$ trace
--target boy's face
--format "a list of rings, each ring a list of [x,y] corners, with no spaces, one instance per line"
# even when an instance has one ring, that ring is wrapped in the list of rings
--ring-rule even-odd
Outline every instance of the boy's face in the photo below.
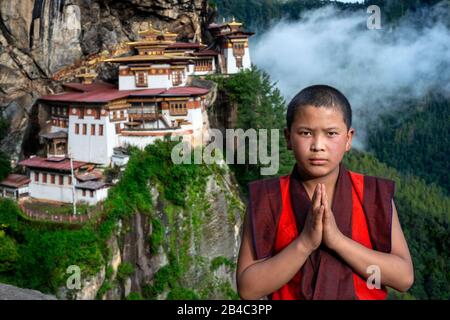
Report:
[[[285,136],[287,143],[288,149],[293,150],[297,163],[307,176],[314,178],[325,176],[337,168],[345,153],[351,149],[351,145],[354,129],[348,130],[344,121],[343,114],[340,109],[308,106],[303,107],[296,111],[295,116],[290,129],[285,129]]]

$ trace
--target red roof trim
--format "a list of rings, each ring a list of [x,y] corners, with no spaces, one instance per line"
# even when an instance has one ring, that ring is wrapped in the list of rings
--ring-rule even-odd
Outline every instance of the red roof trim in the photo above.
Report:
[[[199,48],[201,44],[197,43],[180,42],[176,42],[168,46],[167,48],[171,49],[176,48]]]
[[[74,90],[82,92],[87,92],[94,91],[102,89],[102,90],[109,89],[114,89],[115,85],[110,83],[100,82],[96,83],[89,84],[77,83],[67,83],[63,84],[63,87]]]
[[[47,158],[33,157],[19,162],[19,166],[20,165],[32,168],[41,169],[48,169],[64,171],[71,171],[70,159],[64,159],[63,161],[57,162],[48,161]],[[73,161],[73,166],[74,170],[86,165],[86,163],[78,161]]]
[[[48,101],[68,102],[93,103],[107,103],[107,102],[122,98],[140,96],[154,96],[181,95],[185,95],[189,96],[194,95],[201,95],[206,94],[210,91],[207,89],[196,87],[188,87],[175,87],[167,89],[163,88],[157,88],[137,90],[125,90],[121,91],[116,88],[116,89],[99,90],[86,92],[66,92],[59,94],[42,96],[39,100]]]
[[[9,174],[4,180],[0,182],[0,185],[8,187],[18,188],[24,185],[29,184],[30,180],[27,176],[16,174]]]
[[[214,50],[206,49],[207,50],[203,50],[195,53],[192,55],[199,56],[214,56],[219,55],[219,52],[218,52]]]
[[[42,96],[39,100],[52,101],[79,102],[90,103],[107,103],[107,102],[126,97],[129,95],[130,91],[120,91],[117,89],[107,89],[105,90],[100,90],[85,92],[66,92],[59,94]]]

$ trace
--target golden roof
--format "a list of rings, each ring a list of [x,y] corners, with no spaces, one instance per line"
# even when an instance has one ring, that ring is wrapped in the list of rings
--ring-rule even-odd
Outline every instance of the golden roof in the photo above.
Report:
[[[127,42],[127,45],[132,46],[154,46],[165,45],[169,45],[174,43],[174,41],[160,40],[155,40],[157,41],[151,40],[141,40],[139,41]]]
[[[78,74],[74,77],[81,78],[94,78],[98,75],[95,73],[80,73],[82,74]]]
[[[151,23],[149,23],[149,25],[147,29],[146,30],[138,31],[138,34],[142,36],[149,35],[160,35],[176,37],[179,35],[176,33],[172,33],[167,31],[167,28],[162,29],[164,30],[160,30],[153,28],[153,27]]]
[[[149,22],[148,27],[146,30],[138,31],[138,34],[141,35],[157,34],[161,33],[159,32],[161,31],[154,28],[153,27],[152,23],[150,23]]]
[[[228,23],[228,25],[233,26],[242,26],[242,23],[238,22],[237,23],[235,19],[233,16],[232,22]]]

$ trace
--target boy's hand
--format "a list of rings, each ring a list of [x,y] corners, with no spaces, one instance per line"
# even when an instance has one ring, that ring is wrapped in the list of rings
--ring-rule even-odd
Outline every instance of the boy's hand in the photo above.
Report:
[[[321,202],[324,207],[323,222],[323,240],[326,246],[330,248],[330,249],[334,249],[338,244],[341,239],[342,239],[343,235],[340,231],[336,223],[334,215],[329,204],[325,186],[321,185],[322,189],[321,196]]]
[[[299,240],[308,251],[311,252],[318,248],[322,241],[323,225],[323,221],[322,223],[325,207],[321,203],[322,195],[322,191],[319,183],[315,188],[312,200],[312,204],[307,215],[304,228],[300,235]]]

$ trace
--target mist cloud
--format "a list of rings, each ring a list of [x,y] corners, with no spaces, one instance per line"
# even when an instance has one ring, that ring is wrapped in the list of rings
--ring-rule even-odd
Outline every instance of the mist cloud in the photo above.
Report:
[[[382,23],[383,30],[370,30],[365,26],[369,15],[366,11],[348,12],[340,12],[331,6],[306,12],[300,22],[291,22],[281,21],[254,41],[251,48],[252,60],[258,67],[268,72],[273,80],[278,82],[278,86],[288,102],[300,89],[313,84],[326,84],[334,86],[343,92],[351,102],[354,112],[354,126],[357,130],[356,143],[361,148],[364,144],[364,128],[368,121],[375,120],[377,115],[386,110],[396,111],[408,99],[419,99],[430,91],[450,92],[450,29],[447,25],[449,6],[440,5],[431,10],[421,12],[403,18],[395,29],[388,30]]]

